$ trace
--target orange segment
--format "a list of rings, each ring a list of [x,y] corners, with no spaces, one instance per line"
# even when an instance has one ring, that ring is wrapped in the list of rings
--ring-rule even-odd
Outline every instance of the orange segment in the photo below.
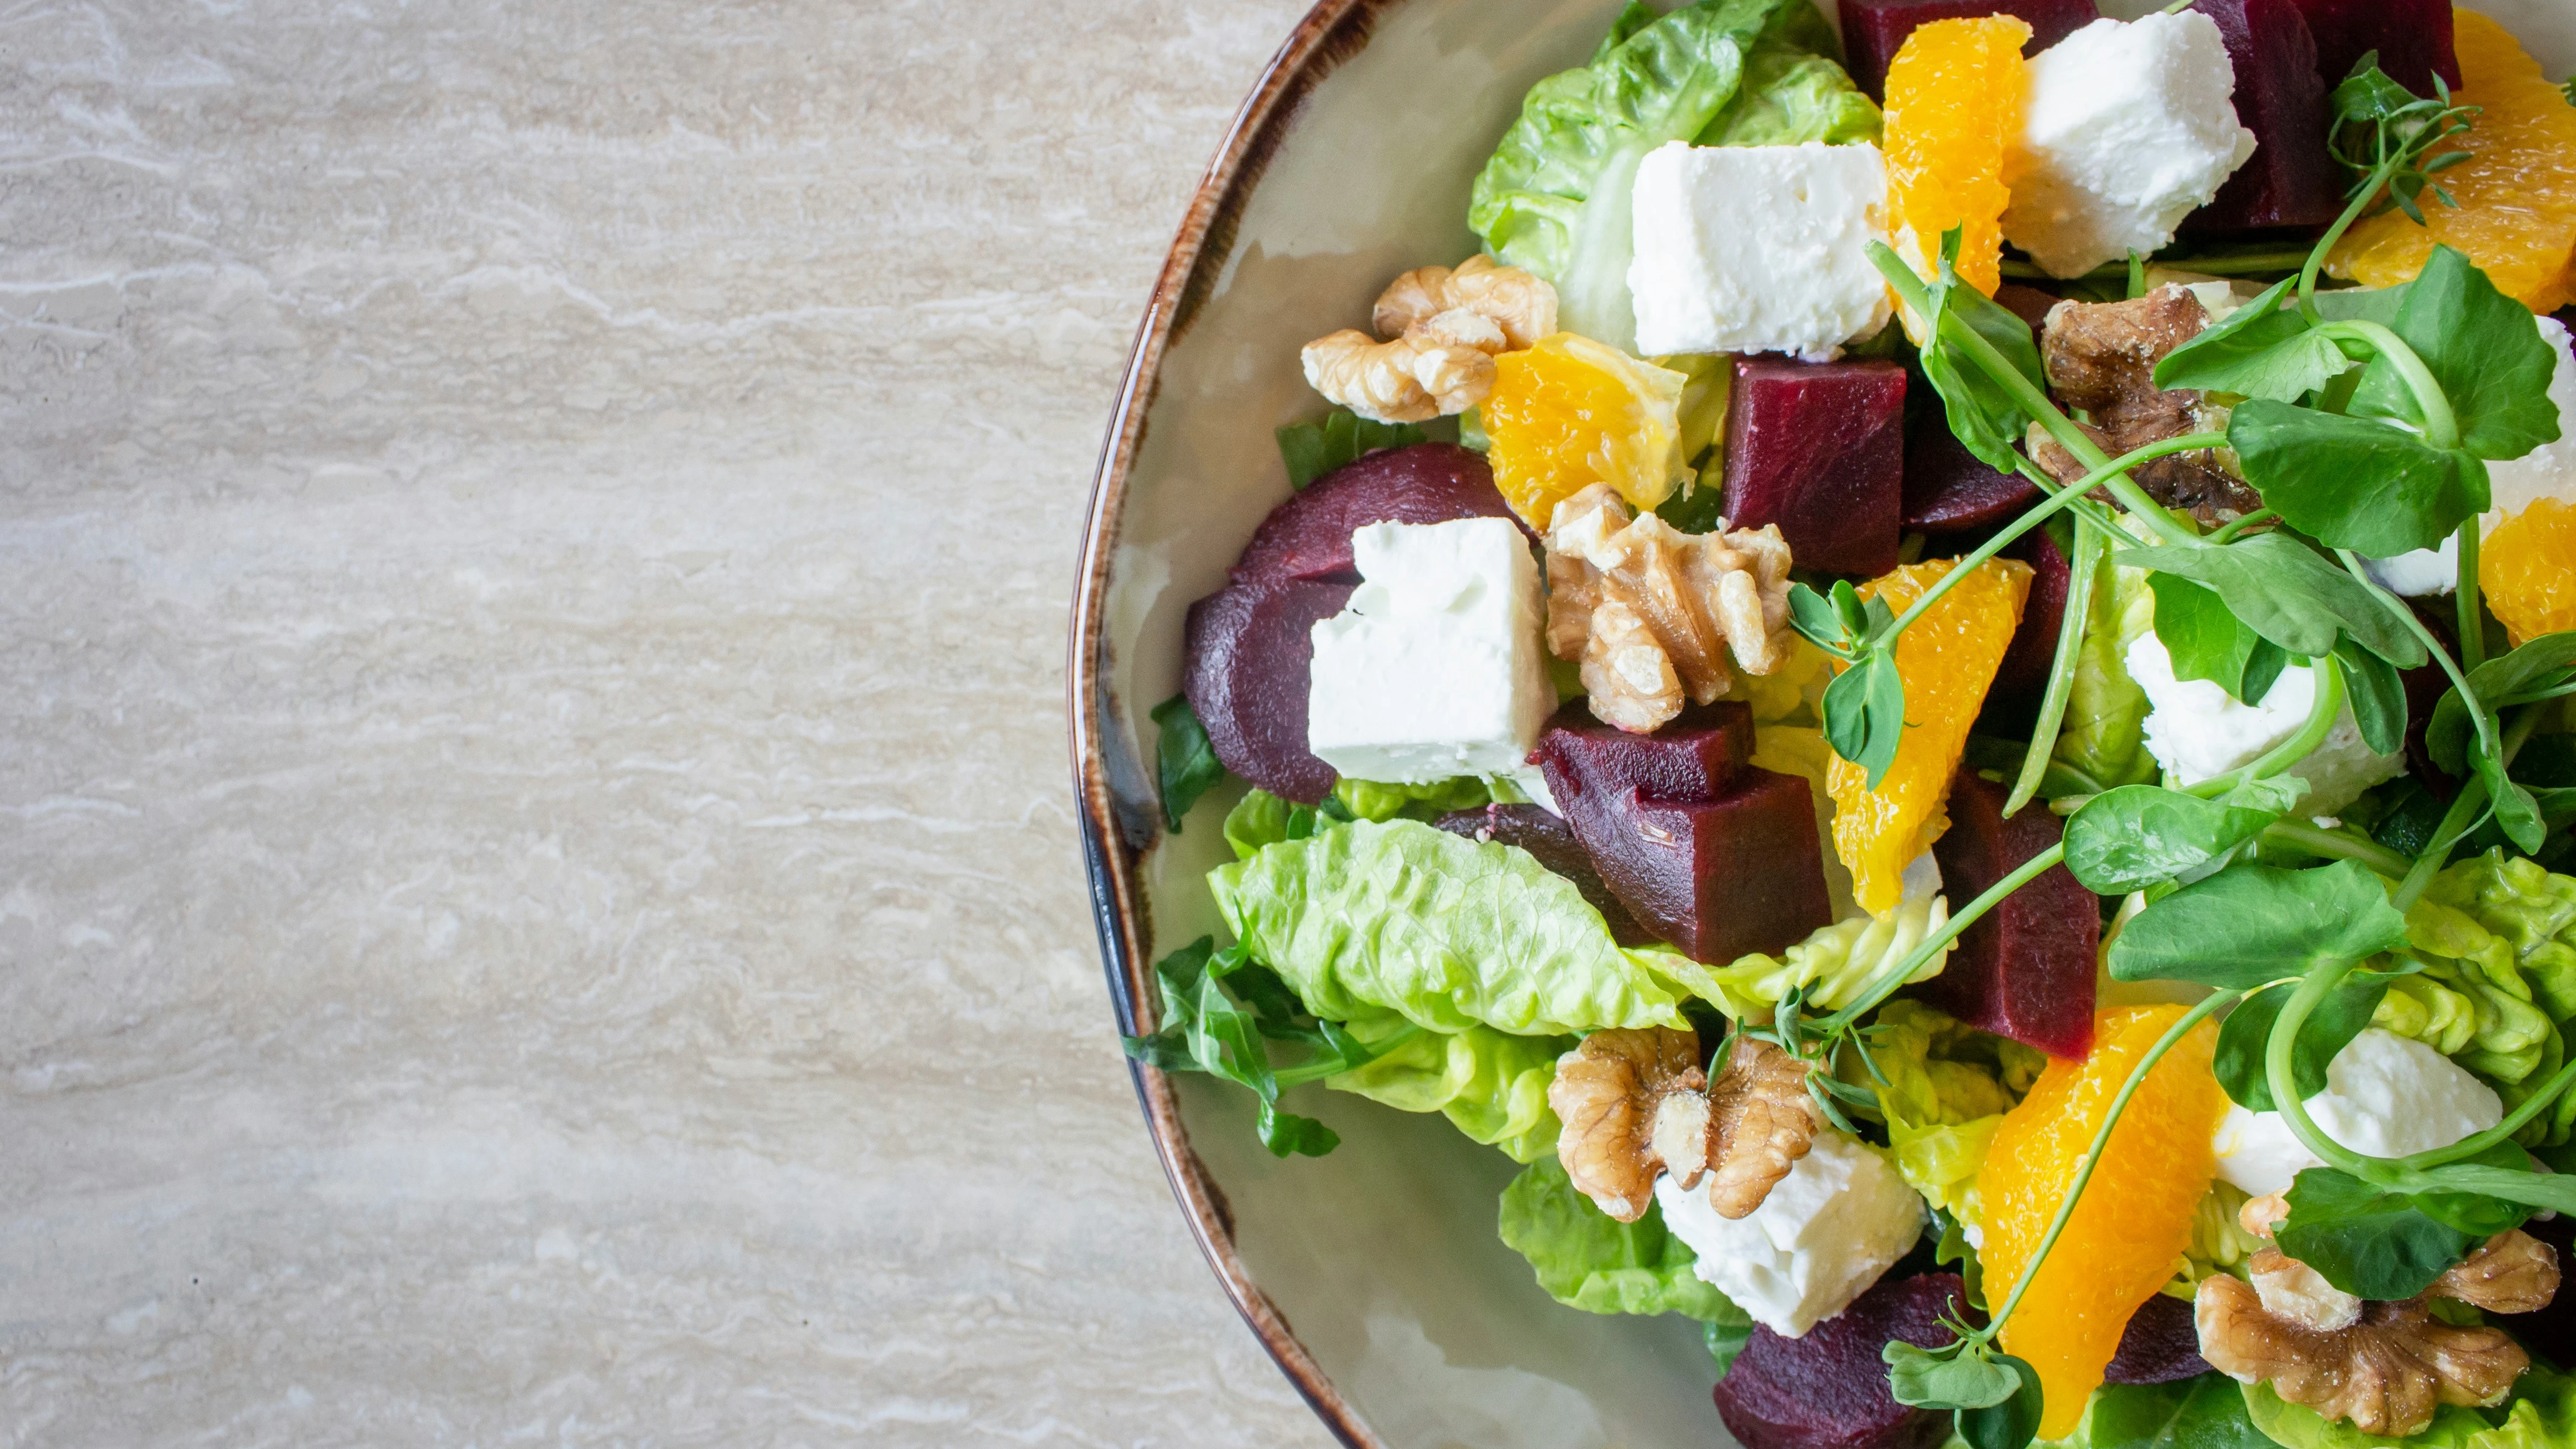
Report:
[[[2033,30],[2017,17],[1999,15],[1980,19],[1935,20],[1916,27],[1893,59],[1886,76],[1883,141],[1890,206],[1888,227],[1895,248],[1924,278],[1934,277],[1942,234],[1954,227],[1964,228],[1957,273],[1988,296],[1994,295],[2000,280],[2001,220],[2009,199],[2004,170],[2006,153],[2021,133],[2029,86],[2022,51]]]
[[[2517,647],[2541,635],[2576,629],[2576,505],[2543,497],[2496,528],[2482,543],[2478,573],[2488,605]]]
[[[1555,504],[1596,482],[1607,482],[1642,513],[1667,498],[1684,472],[1678,414],[1686,375],[1652,365],[1574,333],[1558,333],[1522,350],[1498,356],[1496,383],[1479,411],[1490,442],[1489,460],[1504,498],[1533,528],[1547,529]]]
[[[2433,176],[2461,204],[2455,210],[2426,195],[2419,204],[2430,225],[2419,225],[2395,208],[2352,227],[2328,259],[2330,273],[2376,286],[2394,285],[2417,276],[2438,241],[2463,251],[2502,291],[2541,313],[2568,303],[2570,257],[2576,253],[2576,109],[2502,26],[2475,11],[2454,10],[2455,42],[2463,83],[2455,100],[2483,108],[2460,143],[2473,158]]]
[[[2228,1103],[2211,1070],[2218,1029],[2203,1021],[2165,1055],[2129,1102],[2075,1211],[2000,1336],[2005,1350],[2033,1364],[2045,1391],[2039,1438],[2062,1438],[2074,1430],[2134,1311],[2166,1283],[2190,1239],[2196,1208],[2214,1176],[2213,1132]],[[2128,1074],[2187,1008],[2167,1005],[2109,1009],[2098,1013],[2092,1053],[2081,1062],[2052,1058],[2026,1098],[2003,1117],[1978,1180],[1985,1213],[1985,1243],[1980,1251],[1989,1301],[2000,1307],[2037,1249]]]
[[[1900,903],[1902,870],[1947,828],[1946,795],[1980,706],[2017,626],[2032,578],[2032,568],[2016,560],[1990,559],[1946,593],[1898,638],[1896,665],[1904,684],[1906,732],[1892,764],[1875,791],[1868,789],[1866,770],[1837,756],[1828,767],[1828,789],[1835,803],[1834,841],[1837,854],[1853,873],[1856,901],[1871,914],[1883,914]],[[1899,615],[1953,568],[1956,560],[1935,560],[1901,568],[1860,588],[1863,596],[1882,598]]]

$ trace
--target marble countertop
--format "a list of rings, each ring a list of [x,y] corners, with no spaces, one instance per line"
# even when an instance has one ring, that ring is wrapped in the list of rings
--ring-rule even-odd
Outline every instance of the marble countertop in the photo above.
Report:
[[[1321,1445],[1326,1439],[1232,1314],[1170,1203],[1116,1049],[1080,879],[1063,739],[1062,656],[1075,546],[1100,432],[1151,275],[1226,119],[1302,6],[1289,0],[829,4],[32,0],[0,18],[0,543],[11,584],[0,608],[0,1444]]]

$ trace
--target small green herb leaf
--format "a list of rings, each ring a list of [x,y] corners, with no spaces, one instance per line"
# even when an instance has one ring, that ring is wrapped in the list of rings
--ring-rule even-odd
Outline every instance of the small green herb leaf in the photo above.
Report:
[[[2367,1026],[2393,978],[2386,973],[2354,972],[2308,1015],[2293,1046],[2293,1081],[2302,1101],[2326,1088],[2329,1063]],[[2278,1111],[2268,1083],[2264,1055],[2274,1026],[2296,985],[2287,983],[2254,994],[2235,1007],[2221,1027],[2213,1070],[2231,1099],[2251,1111]]]
[[[2377,754],[2395,754],[2404,746],[2408,712],[2403,682],[2396,667],[2347,639],[2339,642],[2334,654],[2344,668],[2349,704],[2364,742]]]
[[[2088,1449],[2274,1449],[2273,1442],[2251,1423],[2239,1385],[2222,1375],[2208,1373],[2184,1380],[2154,1385],[2107,1385],[2098,1391],[2088,1419]]]
[[[2192,880],[2281,817],[2307,783],[2294,777],[2254,783],[2215,801],[2149,785],[2122,786],[2095,797],[2069,818],[2064,832],[2066,868],[2096,894],[2121,895],[2174,879]]]
[[[1309,1046],[1310,1063],[1332,1071],[1353,1070],[1376,1055],[1333,1023],[1316,1021],[1276,975],[1252,962],[1241,946],[1214,951],[1211,938],[1203,937],[1158,961],[1155,970],[1166,1025],[1150,1036],[1121,1037],[1128,1056],[1166,1071],[1200,1071],[1250,1089],[1257,1098],[1257,1131],[1273,1155],[1322,1156],[1335,1148],[1339,1137],[1321,1122],[1282,1111],[1278,1106],[1280,1085],[1264,1042],[1275,1039]]]
[[[2153,380],[2158,388],[2224,392],[2288,403],[2320,388],[2356,364],[2331,337],[2318,334],[2304,314],[2294,309],[2284,310],[2281,304],[2298,279],[2286,278],[2167,355],[2154,369]]]
[[[1954,349],[1940,340],[1942,318],[1953,315],[1990,344],[2036,389],[2046,390],[2045,376],[2029,323],[1957,279],[1954,268],[1961,234],[1955,229],[1942,237],[1939,276],[1928,285],[1931,309],[1925,335],[1932,340],[1920,353],[1920,364],[1945,406],[1952,432],[1971,453],[1999,471],[2014,472],[2019,464],[2015,448],[2031,418],[2004,387],[1955,355]],[[1874,258],[1881,267],[1906,265],[1889,250],[1885,259]]]
[[[1183,818],[1207,790],[1223,779],[1227,771],[1216,755],[1206,731],[1184,695],[1176,694],[1149,712],[1159,731],[1156,752],[1160,798],[1167,827],[1176,834],[1181,831]]]
[[[2310,1168],[2299,1173],[2287,1197],[2291,1212],[2275,1231],[2282,1252],[2312,1266],[2334,1286],[2369,1300],[2404,1300],[2424,1291],[2441,1273],[2461,1260],[2473,1243],[2472,1237],[2422,1212],[2408,1194],[2381,1189],[2336,1169]]]
[[[2235,866],[2156,901],[2124,928],[2109,951],[2109,971],[2118,980],[2182,979],[2222,988],[2248,989],[2300,974],[2324,962],[2352,962],[2405,943],[2405,917],[2389,903],[2385,887],[2365,865],[2343,861],[2304,871],[2253,865]]]
[[[2365,648],[2403,669],[2421,665],[2428,658],[2422,643],[2400,625],[2358,581],[2288,534],[2277,530],[2247,536],[2221,547],[2126,548],[2113,557],[2116,564],[2188,577],[2212,590],[2239,619],[2293,656],[2312,659],[2331,652],[2339,635],[2347,633]]]
[[[1387,424],[1364,419],[1346,409],[1337,409],[1319,423],[1286,425],[1275,429],[1275,436],[1293,488],[1300,488],[1372,451],[1424,442],[1426,433],[1414,424]]]
[[[2020,1390],[2021,1380],[2010,1367],[1960,1344],[1930,1351],[1900,1340],[1887,1343],[1881,1356],[1889,1366],[1890,1393],[1900,1402],[1917,1407],[1940,1409],[1985,1408],[2005,1402]]]
[[[2490,500],[2485,464],[2465,449],[2436,449],[2409,432],[2385,423],[2257,399],[2234,408],[2227,434],[2247,479],[2286,523],[2332,546],[2379,558],[2437,545],[2464,520],[2486,510]]]
[[[2289,662],[2286,652],[2242,623],[2214,593],[2178,574],[2150,574],[2148,581],[2155,598],[2155,627],[2159,640],[2166,645],[2176,678],[2218,683],[2232,697],[2246,704],[2259,704]]]
[[[2468,684],[2479,701],[2494,711],[2553,697],[2576,685],[2576,632],[2561,632],[2536,638],[2509,653],[2487,661],[2467,674]],[[2443,695],[2428,721],[2425,743],[2434,762],[2453,775],[2465,773],[2464,753],[2477,731],[2469,706],[2455,686]]]
[[[1868,787],[1875,790],[1897,754],[1905,725],[1903,681],[1891,652],[1878,648],[1836,677],[1826,690],[1822,703],[1824,733],[1836,754],[1866,770]]]
[[[2432,374],[2453,411],[2462,449],[2483,459],[2511,460],[2559,437],[2558,411],[2547,392],[2555,367],[2555,352],[2541,337],[2526,306],[2499,292],[2485,273],[2455,248],[2436,244],[2419,275],[2402,287],[2403,299],[2387,325],[2410,346]],[[2369,363],[2348,406],[2354,415],[2392,418],[2421,427],[2421,409],[2394,361],[2383,356]],[[2437,532],[2447,534],[2460,520],[2455,519]]]
[[[1955,1424],[1958,1435],[1974,1449],[2024,1449],[2033,1441],[2042,1416],[2044,1391],[2034,1368],[2018,1357],[1997,1354],[1995,1362],[2012,1370],[2019,1382],[2018,1390],[2003,1403],[1958,1411]]]

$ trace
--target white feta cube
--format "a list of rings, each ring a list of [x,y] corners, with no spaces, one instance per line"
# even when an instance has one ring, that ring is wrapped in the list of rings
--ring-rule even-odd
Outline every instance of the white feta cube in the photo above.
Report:
[[[2570,331],[2553,317],[2535,317],[2540,332],[2557,357],[2548,393],[2557,410],[2560,437],[2517,459],[2487,463],[2492,509],[2481,517],[2481,537],[2544,497],[2576,506],[2576,348],[2571,348]],[[2451,592],[2456,588],[2457,542],[2453,537],[2436,549],[2417,550],[2385,560],[2365,560],[2365,568],[2375,581],[2396,594],[2412,597]]]
[[[2391,592],[2406,597],[2428,596],[2452,591],[2456,588],[2458,549],[2456,536],[2445,539],[2438,548],[2414,550],[2385,559],[2363,559],[2363,568],[2372,580]]]
[[[2151,629],[2132,642],[2123,658],[2130,677],[2147,695],[2151,708],[2144,724],[2144,744],[2181,788],[2236,770],[2289,739],[2303,726],[2314,703],[2316,684],[2313,667],[2298,664],[2284,670],[2259,705],[2241,704],[2214,682],[2176,680],[2169,652]],[[2404,771],[2403,754],[2378,755],[2364,742],[2348,704],[2317,749],[2289,772],[2307,780],[2311,788],[2299,807],[2308,814],[2333,813],[2359,796],[2361,792]]]
[[[2431,1047],[2377,1028],[2366,1028],[2329,1065],[2327,1088],[2302,1104],[2325,1136],[2354,1151],[2382,1157],[2400,1157],[2449,1146],[2498,1125],[2505,1111],[2495,1091]],[[2254,1112],[2232,1103],[2213,1136],[2220,1178],[2256,1196],[2288,1190],[2299,1170],[2325,1165],[2299,1142],[2280,1112]]]
[[[1699,148],[1675,141],[1643,157],[1633,184],[1633,259],[1628,273],[1640,354],[1778,352],[1820,361],[1835,355],[1843,343],[1877,333],[1892,314],[1888,289],[1864,251],[1869,241],[1885,239],[1885,171],[1880,151],[1869,144]]]
[[[2238,123],[2231,99],[2235,77],[2218,28],[2206,15],[2187,12],[2093,22],[2031,59],[2024,127],[2007,170],[2016,175],[2003,225],[2005,235],[2053,276],[2077,276],[2134,252],[2147,256],[2170,242],[2184,216],[2210,200],[2257,146],[2253,134]]]
[[[1844,1309],[1917,1242],[1926,1219],[1922,1200],[1877,1150],[1829,1128],[1748,1217],[1738,1220],[1723,1219],[1709,1203],[1705,1186],[1684,1190],[1668,1175],[1658,1179],[1656,1193],[1666,1226],[1697,1253],[1695,1273],[1776,1333],[1795,1338]]]
[[[1476,518],[1425,525],[1383,523],[1353,531],[1355,563],[1364,579],[1341,614],[1313,625],[1309,701],[1309,748],[1344,776],[1381,783],[1422,784],[1459,777],[1511,774],[1523,768],[1556,701],[1542,650],[1543,606],[1539,574],[1525,537],[1509,519]]]

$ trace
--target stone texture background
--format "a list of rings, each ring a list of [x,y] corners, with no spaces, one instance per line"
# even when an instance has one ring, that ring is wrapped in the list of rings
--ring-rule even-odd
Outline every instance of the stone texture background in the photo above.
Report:
[[[1160,253],[1227,118],[1301,8],[1294,0],[767,3],[30,0],[0,23],[0,1098],[0,1444],[1320,1445],[1325,1438],[1228,1309],[1171,1206],[1117,1056],[1081,891],[1062,742],[1062,648],[1079,518],[1116,377]]]

